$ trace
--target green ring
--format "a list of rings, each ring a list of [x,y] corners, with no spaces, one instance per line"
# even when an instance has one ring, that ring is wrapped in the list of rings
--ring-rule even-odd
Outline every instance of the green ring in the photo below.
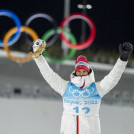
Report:
[[[65,57],[60,59],[54,58],[50,56],[49,55],[46,50],[44,51],[43,51],[42,55],[45,56],[51,61],[55,63],[60,63],[64,61],[72,58],[75,54],[77,50],[75,49],[71,49],[70,53]],[[77,43],[75,38],[73,34],[67,30],[59,28],[58,27],[57,32],[60,33],[62,32],[68,34],[70,39],[73,44],[76,44]],[[47,32],[43,34],[42,39],[46,41],[47,39],[55,33],[55,29],[51,29],[47,31]]]

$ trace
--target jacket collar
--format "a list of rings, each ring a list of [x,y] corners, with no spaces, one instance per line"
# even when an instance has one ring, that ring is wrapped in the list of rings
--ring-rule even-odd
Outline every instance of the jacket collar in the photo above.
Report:
[[[91,73],[86,76],[76,76],[74,70],[71,74],[70,77],[71,84],[72,83],[76,86],[81,88],[85,88],[90,86],[94,81],[95,83],[94,73],[92,69],[91,68]]]

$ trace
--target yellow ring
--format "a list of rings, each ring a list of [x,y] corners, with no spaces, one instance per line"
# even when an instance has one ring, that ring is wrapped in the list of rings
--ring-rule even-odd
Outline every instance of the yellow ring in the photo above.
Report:
[[[9,49],[7,45],[8,41],[12,35],[16,32],[17,32],[17,27],[13,27],[15,28],[10,29],[6,34],[4,38],[4,42],[3,40],[4,44],[4,49],[6,52],[9,58],[12,60],[20,63],[21,62],[26,62],[32,59],[32,55],[31,57],[30,55],[23,58],[16,57],[11,54]],[[26,32],[27,33],[32,37],[33,41],[34,41],[39,38],[35,31],[34,30],[30,28],[25,26],[21,26],[20,31],[22,32]]]

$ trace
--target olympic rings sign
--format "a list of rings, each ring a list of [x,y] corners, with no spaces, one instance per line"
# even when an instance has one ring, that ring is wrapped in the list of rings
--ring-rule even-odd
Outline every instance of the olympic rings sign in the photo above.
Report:
[[[73,57],[76,51],[77,50],[81,50],[86,48],[91,45],[95,38],[96,32],[95,24],[93,23],[92,19],[85,15],[80,13],[75,13],[70,15],[61,22],[60,27],[59,29],[56,22],[51,16],[50,16],[46,14],[42,13],[35,14],[29,17],[29,19],[25,22],[25,26],[21,26],[21,24],[19,18],[12,12],[8,10],[0,10],[0,16],[4,15],[5,16],[9,17],[14,20],[16,27],[9,30],[6,34],[3,41],[4,42],[0,41],[0,47],[4,47],[4,49],[6,52],[9,58],[17,62],[25,62],[31,60],[31,56],[28,56],[24,58],[15,57],[12,55],[11,54],[8,48],[8,46],[9,46],[15,43],[19,38],[21,34],[21,32],[25,32],[29,34],[30,34],[33,39],[34,40],[38,38],[39,38],[36,32],[31,28],[29,26],[31,22],[32,21],[37,18],[42,18],[46,19],[50,22],[52,23],[53,27],[54,28],[49,30],[43,34],[42,39],[46,41],[48,46],[46,47],[50,47],[57,39],[59,33],[61,38],[65,43],[65,44],[69,46],[72,49],[67,57],[60,59],[56,59],[49,56],[45,50],[43,53],[43,55],[53,62],[55,62],[59,63],[64,61]],[[76,40],[73,34],[65,29],[65,28],[68,24],[71,21],[75,19],[81,19],[85,21],[88,25],[90,29],[90,34],[88,38],[85,42],[76,44]],[[49,37],[53,35],[51,41],[47,42],[48,38],[51,38]],[[66,38],[66,33],[69,37],[69,40],[67,39]],[[12,38],[10,37],[13,35],[14,35]],[[30,40],[29,43],[31,43]],[[28,35],[27,38],[28,40]]]
[[[76,53],[76,49],[72,49],[69,54],[69,55],[61,59],[52,58],[52,57],[48,55],[46,51],[43,52],[43,55],[49,58],[52,62],[59,63],[72,58],[75,54]],[[76,40],[73,34],[70,32],[64,29],[58,28],[57,31],[59,33],[66,33],[69,37],[69,38],[73,44],[76,44]],[[45,33],[42,37],[43,40],[47,41],[48,38],[55,33],[54,29],[51,29]]]
[[[7,33],[4,38],[4,49],[8,55],[8,57],[14,61],[19,62],[25,62],[30,60],[33,58],[30,56],[28,56],[24,58],[19,58],[11,55],[11,54],[7,45],[7,43],[10,37],[17,31],[17,27],[13,27],[15,28],[10,29]],[[26,27],[22,26],[20,30],[23,31],[28,32],[26,33],[30,34],[34,41],[35,40],[39,38],[35,31],[28,27]]]
[[[52,22],[52,25],[54,29],[54,33],[55,33],[52,39],[48,42],[47,41],[47,46],[45,47],[48,47],[52,45],[53,43],[54,45],[54,43],[57,39],[58,38],[58,34],[56,33],[56,29],[58,26],[56,21],[49,15],[42,13],[38,13],[36,14],[35,14],[29,17],[25,23],[25,26],[29,26],[30,24],[34,19],[41,18],[47,19],[51,24]],[[33,43],[28,40],[30,43],[31,44]]]
[[[62,21],[60,27],[62,28],[66,27],[68,23],[72,20],[77,19],[81,19],[85,21],[86,21],[89,26],[91,30],[91,32],[88,38],[85,42],[81,43],[75,45],[66,39],[63,33],[60,34],[61,39],[66,43],[69,47],[74,48],[79,50],[87,48],[93,41],[95,37],[96,33],[96,29],[94,24],[92,20],[87,16],[80,13],[75,13],[73,14],[72,14],[66,18]]]
[[[17,30],[15,35],[13,38],[12,37],[10,41],[9,39],[8,45],[12,45],[14,43],[18,40],[20,35],[20,30],[19,32],[21,25],[21,23],[18,17],[19,16],[17,16],[12,12],[8,10],[0,10],[0,16],[6,16],[12,19],[13,19],[13,20],[15,23],[17,27]],[[0,47],[3,47],[3,41],[0,41]]]

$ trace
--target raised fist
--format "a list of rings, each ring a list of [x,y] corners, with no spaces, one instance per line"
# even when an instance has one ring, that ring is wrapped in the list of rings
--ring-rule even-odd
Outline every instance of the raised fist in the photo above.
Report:
[[[128,42],[126,42],[124,43],[119,45],[120,59],[123,61],[127,61],[128,59],[128,58],[132,52],[133,50],[133,45]]]
[[[40,46],[44,45],[46,42],[44,40],[38,39],[34,42],[34,43],[32,47],[33,47],[33,52],[36,52]],[[43,51],[44,51],[44,50],[43,49]]]
[[[45,49],[46,43],[46,42],[40,39],[37,39],[33,44],[33,46],[30,46],[28,50],[29,54],[30,55],[34,58],[38,58],[42,53]]]

